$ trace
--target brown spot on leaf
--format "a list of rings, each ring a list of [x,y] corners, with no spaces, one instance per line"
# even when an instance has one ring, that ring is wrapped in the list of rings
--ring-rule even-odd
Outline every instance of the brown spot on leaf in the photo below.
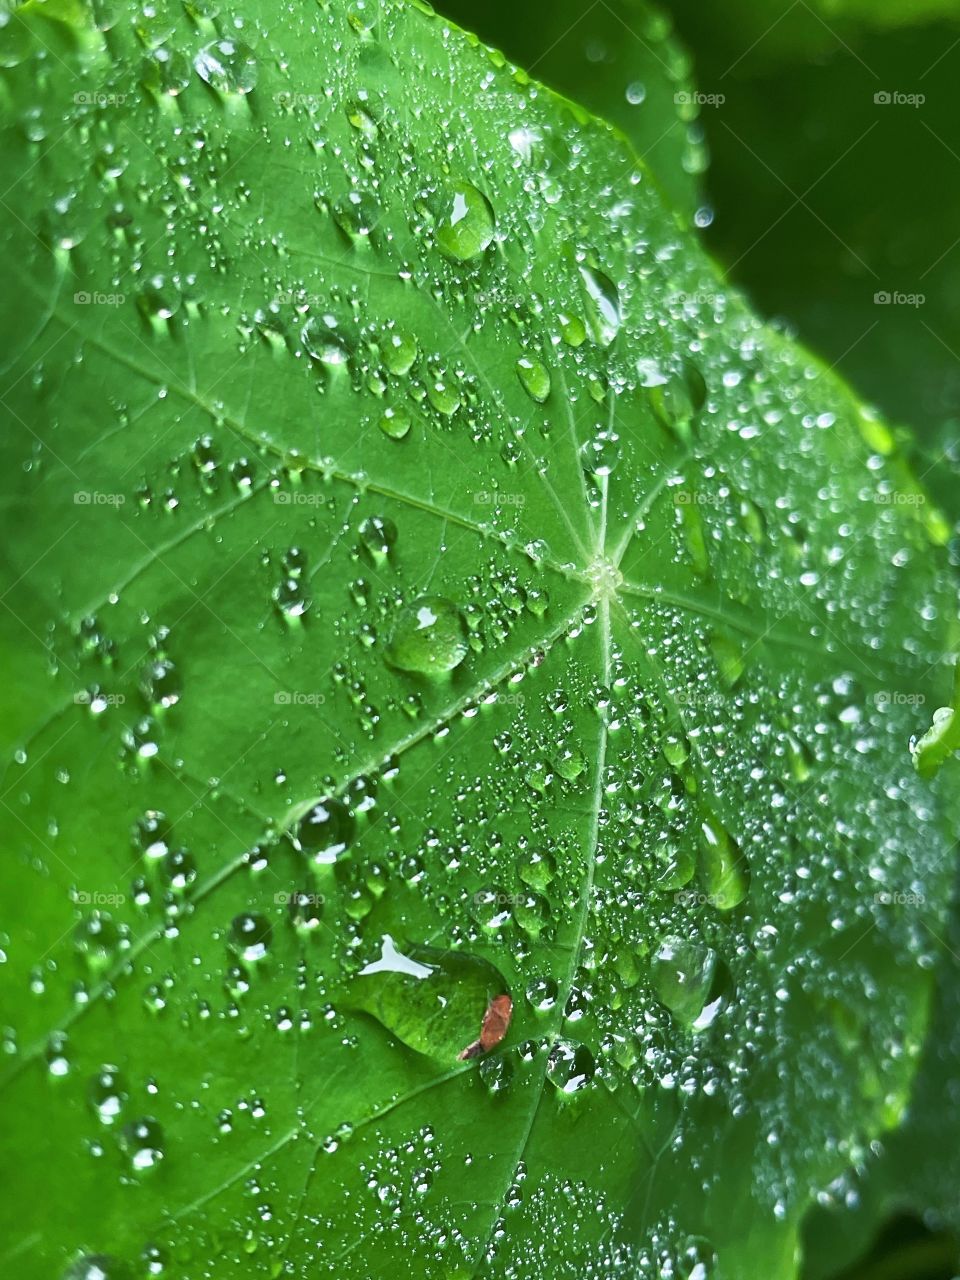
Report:
[[[492,999],[484,1015],[479,1038],[464,1049],[458,1056],[458,1060],[470,1060],[488,1052],[503,1040],[509,1027],[512,1015],[513,1003],[509,994],[499,994]]]

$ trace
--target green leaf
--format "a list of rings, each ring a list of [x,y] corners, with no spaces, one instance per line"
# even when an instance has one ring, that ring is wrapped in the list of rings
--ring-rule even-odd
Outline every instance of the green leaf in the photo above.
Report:
[[[514,0],[494,0],[481,6],[468,0],[443,0],[441,11],[509,56],[538,79],[621,129],[661,184],[668,200],[690,221],[702,203],[701,177],[709,162],[699,118],[701,99],[692,80],[689,55],[673,34],[671,17],[644,0],[606,0],[587,9],[575,0],[529,5],[523,9],[521,21]]]
[[[97,25],[69,24],[30,4],[4,24],[5,260],[14,283],[3,313],[3,557],[5,945],[4,1162],[18,1172],[0,1211],[5,1268],[21,1277],[164,1276],[627,1276],[651,1269],[734,1280],[793,1276],[799,1219],[813,1195],[903,1112],[921,1043],[948,883],[950,772],[921,780],[908,757],[920,705],[944,700],[955,642],[956,586],[931,518],[888,496],[916,483],[885,430],[823,366],[755,319],[677,222],[621,137],[417,7],[335,2],[274,15],[204,5],[97,10]],[[513,1002],[510,1030],[467,1059],[498,995]],[[396,952],[415,981],[362,986]]]
[[[934,777],[944,764],[960,747],[960,664],[955,671],[953,696],[951,705],[940,708],[934,714],[932,725],[911,747],[916,768],[922,777]]]
[[[830,1191],[804,1225],[805,1259],[804,1280],[823,1280],[836,1275],[853,1258],[866,1252],[885,1220],[910,1213],[934,1229],[952,1228],[954,1235],[926,1241],[931,1274],[947,1273],[957,1265],[957,1234],[960,1229],[956,1190],[960,1177],[959,1145],[955,1120],[957,1089],[956,1063],[960,1046],[960,912],[957,908],[955,885],[953,910],[940,938],[942,954],[930,1026],[908,1110],[901,1125],[879,1142]],[[923,1250],[917,1256],[917,1273],[925,1276]],[[900,1274],[912,1275],[905,1258],[900,1258]],[[864,1264],[864,1280],[872,1280],[872,1270]],[[854,1270],[851,1277],[859,1280],[860,1270]]]

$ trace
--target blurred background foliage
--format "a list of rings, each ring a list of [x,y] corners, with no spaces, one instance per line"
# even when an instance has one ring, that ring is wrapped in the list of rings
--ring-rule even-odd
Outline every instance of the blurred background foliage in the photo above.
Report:
[[[758,310],[816,351],[901,430],[903,449],[960,530],[960,0],[732,0],[712,6],[701,0],[592,0],[438,0],[443,13],[498,48],[531,75],[606,118],[629,137],[684,222],[697,224],[731,283],[747,292]],[[862,1159],[810,1210],[805,1235],[803,1280],[952,1280],[960,1275],[960,919],[956,912],[950,936],[943,939],[938,1000],[909,1113],[900,1128],[864,1150]],[[954,536],[951,558],[960,565],[960,536]]]

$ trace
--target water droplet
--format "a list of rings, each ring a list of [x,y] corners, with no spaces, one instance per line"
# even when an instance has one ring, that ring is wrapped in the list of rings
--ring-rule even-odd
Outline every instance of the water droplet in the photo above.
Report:
[[[382,216],[382,209],[374,198],[368,194],[352,191],[332,202],[331,214],[337,226],[350,242],[356,245],[369,243]]]
[[[329,367],[345,365],[348,360],[348,342],[339,328],[337,319],[331,313],[310,317],[301,329],[301,340],[306,351],[313,359]]]
[[[446,417],[452,416],[460,406],[461,398],[457,388],[441,378],[434,378],[427,385],[427,398],[432,407],[439,413]]]
[[[296,829],[295,838],[297,846],[315,865],[327,865],[335,862],[345,854],[353,840],[356,828],[356,820],[350,808],[342,801],[334,797],[328,797],[316,804],[300,821]]]
[[[372,1015],[400,1041],[419,1052],[454,1064],[466,1047],[476,1040],[492,998],[507,991],[504,978],[488,961],[455,950],[409,945],[401,952],[388,934],[382,938],[380,957],[366,965],[352,982],[348,998],[351,1005]]]
[[[580,266],[580,274],[583,283],[588,327],[592,339],[604,348],[610,346],[619,332],[621,321],[619,293],[616,286],[602,271],[586,266]]]
[[[437,225],[436,241],[441,252],[450,259],[462,262],[476,258],[486,250],[493,240],[495,227],[494,212],[488,200],[477,188],[466,182],[460,182],[445,194],[443,211]]]
[[[129,1094],[117,1066],[103,1065],[92,1081],[88,1093],[89,1100],[99,1120],[105,1125],[112,1125],[119,1117]]]
[[[182,300],[180,291],[174,282],[159,274],[151,277],[141,290],[138,297],[138,303],[142,312],[148,320],[164,321],[173,317],[180,308]]]
[[[244,913],[235,917],[230,926],[228,937],[228,945],[242,960],[252,963],[258,962],[266,956],[272,941],[272,928],[268,920],[262,915],[251,913]]]
[[[419,354],[416,339],[411,335],[401,330],[391,329],[384,335],[379,344],[382,360],[388,372],[399,377],[406,375],[411,369]]]
[[[76,948],[92,970],[99,970],[107,966],[113,958],[120,944],[121,938],[120,930],[109,914],[94,910],[79,923],[75,935]]]
[[[620,459],[621,453],[618,435],[611,431],[599,431],[595,438],[585,443],[581,448],[581,458],[584,469],[590,474],[600,477],[610,475],[615,469]]]
[[[596,1062],[589,1048],[577,1042],[561,1039],[556,1042],[550,1051],[547,1068],[547,1078],[561,1093],[570,1094],[580,1091],[591,1083],[596,1071]]]
[[[462,663],[468,652],[465,625],[461,613],[451,601],[439,596],[427,596],[419,599],[403,608],[395,624],[393,634],[386,653],[387,661],[396,669],[430,676],[438,676],[450,672]]]
[[[210,87],[222,94],[236,93],[245,94],[252,91],[257,81],[257,67],[255,55],[250,47],[241,41],[228,38],[216,40],[203,48],[194,58],[194,66],[197,73]]]
[[[692,1024],[700,1017],[708,998],[713,981],[717,958],[715,952],[710,948],[695,942],[672,936],[663,940],[653,958],[651,968],[651,981],[657,998],[681,1021]]]
[[[545,402],[549,396],[551,388],[551,379],[549,371],[543,363],[537,359],[524,356],[517,361],[517,373],[521,383],[532,399],[539,403]]]
[[[703,375],[692,361],[683,358],[679,371],[671,375],[664,381],[648,386],[648,396],[655,415],[662,424],[685,440],[689,439],[696,424],[696,420],[706,401],[707,390]]]
[[[411,413],[402,408],[387,408],[379,421],[380,430],[389,438],[398,441],[404,439],[409,433],[412,423]]]
[[[358,530],[361,541],[373,561],[381,564],[386,560],[397,541],[397,527],[388,517],[370,516],[361,523]]]
[[[749,869],[740,847],[726,829],[713,814],[706,810],[702,814],[700,856],[700,874],[706,892],[715,907],[721,910],[729,910],[740,904],[746,896],[749,885]]]
[[[121,1139],[121,1143],[134,1169],[139,1172],[147,1171],[157,1166],[164,1157],[164,1134],[161,1125],[153,1118],[145,1117],[132,1122],[123,1128]]]

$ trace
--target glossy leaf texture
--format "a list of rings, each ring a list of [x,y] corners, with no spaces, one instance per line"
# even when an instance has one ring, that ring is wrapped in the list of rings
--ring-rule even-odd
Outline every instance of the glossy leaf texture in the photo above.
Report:
[[[4,23],[4,260],[14,280],[3,324],[4,722],[11,752],[3,783],[5,881],[3,1157],[17,1175],[1,1206],[4,1265],[21,1277],[448,1277],[793,1276],[798,1223],[812,1196],[901,1114],[916,1066],[950,880],[953,762],[928,781],[914,771],[908,744],[949,696],[957,595],[938,518],[885,430],[824,367],[762,323],[727,289],[620,137],[418,6],[336,2],[275,10],[207,5],[96,8],[26,5]],[[478,1056],[461,1056],[510,1005]]]

